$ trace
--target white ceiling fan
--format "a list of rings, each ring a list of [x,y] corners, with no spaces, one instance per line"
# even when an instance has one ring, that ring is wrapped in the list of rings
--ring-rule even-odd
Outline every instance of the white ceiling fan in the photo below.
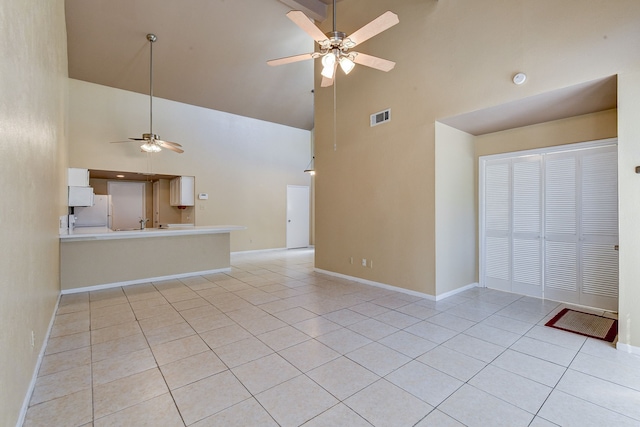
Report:
[[[336,30],[336,0],[333,0],[333,31],[324,34],[303,12],[294,10],[285,15],[314,39],[320,47],[320,51],[266,61],[269,65],[274,66],[296,62],[309,59],[322,58],[323,69],[321,87],[327,87],[333,84],[338,63],[346,75],[358,64],[387,72],[394,68],[395,62],[361,53],[349,51],[351,49],[376,35],[397,24],[399,20],[395,13],[388,11],[378,17],[347,37],[345,33]]]
[[[143,152],[153,153],[161,151],[162,147],[178,153],[183,153],[182,145],[174,142],[161,140],[159,135],[153,133],[152,126],[153,128],[153,44],[157,39],[156,35],[148,33],[146,37],[150,45],[150,127],[149,133],[143,133],[141,138],[129,138],[129,140],[138,141],[145,141],[140,147]],[[114,141],[116,143],[127,142],[129,141]]]

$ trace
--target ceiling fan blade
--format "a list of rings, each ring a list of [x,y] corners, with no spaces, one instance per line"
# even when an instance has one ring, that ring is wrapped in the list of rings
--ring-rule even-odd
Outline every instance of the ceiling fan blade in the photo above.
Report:
[[[138,141],[144,141],[147,139],[141,138],[129,138],[129,140]]]
[[[348,38],[357,45],[362,43],[372,37],[399,23],[398,15],[390,11],[387,11],[352,34]]]
[[[159,143],[162,143],[171,145],[177,147],[182,147],[182,145],[178,143],[156,139],[155,141]]]
[[[357,53],[353,61],[358,64],[370,67],[378,70],[387,72],[391,70],[395,67],[395,62],[361,53]]]
[[[167,144],[165,141],[157,140],[156,139],[156,144],[163,148],[179,153],[184,153],[184,150],[181,149],[175,146]]]
[[[312,53],[307,53],[303,54],[275,59],[267,61],[267,64],[271,66],[276,66],[296,62],[310,59],[314,58]]]
[[[335,76],[334,74],[334,78],[327,78],[323,76],[322,79],[321,83],[321,87],[329,87],[333,85]]]
[[[327,39],[327,36],[301,11],[294,10],[287,13],[286,16],[305,32],[312,37],[315,41],[319,43]]]

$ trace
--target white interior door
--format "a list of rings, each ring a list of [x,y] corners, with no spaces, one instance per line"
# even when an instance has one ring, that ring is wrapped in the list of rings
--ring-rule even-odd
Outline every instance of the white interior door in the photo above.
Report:
[[[579,213],[578,188],[579,184],[578,173],[578,157],[574,151],[548,154],[545,159],[545,297],[559,301],[580,304],[579,282],[579,227],[578,217]]]
[[[491,160],[485,163],[484,184],[484,275],[483,284],[488,287],[505,291],[542,297],[542,262],[541,231],[542,223],[541,176],[542,164],[540,154],[515,158]]]
[[[617,145],[610,144],[562,151],[552,149],[548,152],[521,153],[512,157],[499,157],[482,161],[481,190],[481,284],[491,288],[616,311],[618,304],[618,251]]]
[[[613,310],[618,310],[618,289],[619,285],[618,268],[618,252],[616,248],[618,242],[617,150],[615,146],[609,146],[583,151],[581,161],[582,182],[581,195],[581,254],[582,274],[580,299],[581,304]]]
[[[107,184],[108,192],[112,197],[112,229],[131,229],[140,228],[140,219],[145,217],[145,182],[123,182],[109,181]]]
[[[309,246],[310,225],[310,191],[308,186],[303,186],[287,185],[287,218],[286,241],[286,247],[289,249],[307,247]]]
[[[589,306],[612,310],[616,310],[618,306],[618,253],[615,248],[618,243],[617,154],[616,146],[606,146],[572,152],[549,155],[547,160],[546,209],[547,226],[546,235],[546,266],[545,296],[549,298]]]
[[[511,292],[511,173],[510,159],[500,159],[502,160],[487,161],[485,166],[484,183],[484,235],[484,285],[490,288]]]
[[[512,292],[539,297],[543,296],[542,248],[542,155],[533,155],[512,159],[513,188],[512,193],[513,204],[512,213]]]

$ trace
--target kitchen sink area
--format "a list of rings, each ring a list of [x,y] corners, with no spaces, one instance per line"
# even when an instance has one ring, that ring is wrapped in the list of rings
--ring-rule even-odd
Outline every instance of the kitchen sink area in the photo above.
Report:
[[[69,215],[60,218],[60,277],[64,294],[162,280],[226,271],[230,268],[230,232],[246,228],[234,225],[210,226],[196,226],[194,216],[195,194],[195,176],[158,175],[70,168],[68,172],[69,198]]]
[[[141,173],[75,168],[69,168],[68,173],[69,197],[69,213],[66,225],[71,228],[88,227],[106,227],[120,231],[125,231],[152,228],[164,228],[178,226],[193,226],[195,222],[195,176]],[[66,228],[62,221],[61,228]]]

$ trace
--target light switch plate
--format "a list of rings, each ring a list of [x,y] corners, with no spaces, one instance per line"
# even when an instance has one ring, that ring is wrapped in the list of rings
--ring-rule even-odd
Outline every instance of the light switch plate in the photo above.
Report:
[[[59,217],[59,227],[61,230],[65,230],[68,229],[68,216],[66,215],[64,215]]]

